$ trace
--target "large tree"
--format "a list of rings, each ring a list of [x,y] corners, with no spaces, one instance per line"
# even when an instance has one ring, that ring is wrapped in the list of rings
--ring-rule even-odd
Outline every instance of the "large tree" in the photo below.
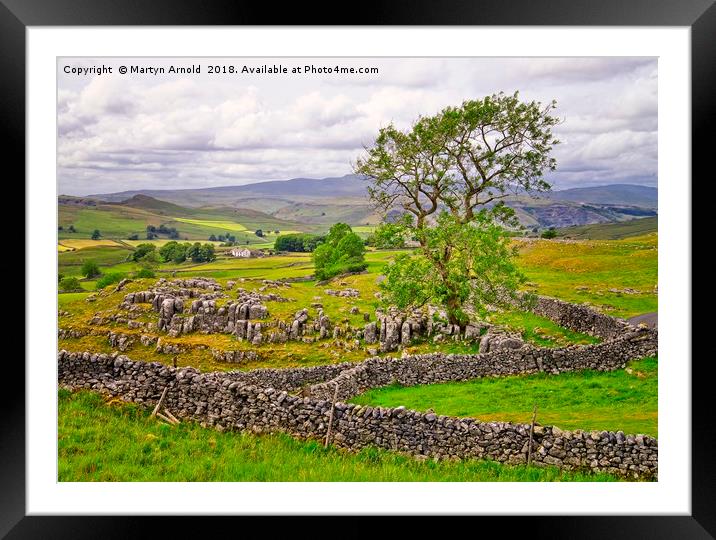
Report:
[[[435,115],[419,117],[409,129],[401,130],[390,124],[379,131],[374,143],[355,163],[354,172],[370,179],[369,194],[373,205],[386,216],[398,210],[410,218],[396,223],[421,244],[417,254],[398,258],[388,268],[383,286],[387,299],[405,308],[430,301],[439,302],[446,309],[450,322],[464,327],[467,322],[465,307],[468,303],[478,311],[507,298],[516,288],[522,278],[514,264],[506,233],[498,224],[516,224],[514,212],[500,201],[511,193],[535,193],[549,190],[551,186],[544,176],[545,171],[556,169],[556,160],[549,154],[557,142],[551,130],[560,120],[551,114],[557,103],[522,102],[517,93],[510,95],[499,93],[477,100],[466,101],[457,107],[447,107]]]

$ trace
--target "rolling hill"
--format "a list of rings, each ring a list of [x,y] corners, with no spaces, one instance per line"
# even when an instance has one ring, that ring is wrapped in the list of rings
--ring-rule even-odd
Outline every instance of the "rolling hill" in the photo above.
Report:
[[[576,239],[615,240],[643,235],[658,232],[658,217],[645,217],[647,218],[636,219],[616,223],[598,224],[580,226],[558,229],[558,235],[561,237]]]
[[[79,198],[62,196],[58,199],[59,223],[59,240],[89,238],[96,228],[101,232],[102,238],[126,239],[135,234],[140,239],[145,238],[147,226],[172,228],[177,230],[180,240],[207,240],[211,234],[215,236],[233,234],[239,242],[260,243],[267,241],[255,235],[255,230],[271,231],[275,237],[275,231],[313,231],[312,226],[283,219],[252,209],[237,208],[224,206],[189,208],[141,194],[137,194],[121,202],[108,202],[87,197]],[[70,225],[76,231],[71,233]]]
[[[234,211],[242,216],[238,219],[248,220],[265,228],[274,223],[284,227],[301,224],[306,228],[325,228],[340,220],[353,225],[376,224],[380,219],[368,203],[367,182],[356,175],[320,179],[298,178],[289,180],[261,182],[245,185],[173,190],[138,190],[88,196],[81,200],[146,210],[159,215],[166,215],[194,213],[227,215]],[[626,184],[616,184],[603,186],[560,190],[534,196],[524,193],[508,197],[505,202],[515,210],[522,224],[530,228],[563,227],[626,221],[636,218],[657,216],[657,188]]]

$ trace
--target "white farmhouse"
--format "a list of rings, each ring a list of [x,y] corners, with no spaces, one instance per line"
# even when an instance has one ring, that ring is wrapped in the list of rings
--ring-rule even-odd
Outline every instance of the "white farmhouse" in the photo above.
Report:
[[[233,257],[242,258],[251,258],[253,255],[252,251],[248,248],[244,247],[236,247],[231,249],[230,253]]]

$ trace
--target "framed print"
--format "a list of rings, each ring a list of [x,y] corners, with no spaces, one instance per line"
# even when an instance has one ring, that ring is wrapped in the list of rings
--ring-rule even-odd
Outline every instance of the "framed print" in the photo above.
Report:
[[[256,5],[235,18],[220,4],[154,5],[137,14],[120,3],[79,7],[70,2],[5,3],[2,9],[4,112],[10,134],[8,160],[20,164],[27,192],[26,355],[24,392],[13,398],[3,448],[3,534],[17,538],[40,534],[127,535],[141,515],[403,515],[528,516],[518,528],[552,537],[627,535],[710,537],[715,531],[705,366],[692,350],[691,247],[699,213],[691,210],[693,182],[705,157],[694,150],[709,142],[715,10],[710,2],[606,5],[597,13],[575,3],[546,11],[530,4],[519,12],[454,4],[436,8],[383,6],[358,17],[359,26],[283,24],[290,11],[268,20]]]

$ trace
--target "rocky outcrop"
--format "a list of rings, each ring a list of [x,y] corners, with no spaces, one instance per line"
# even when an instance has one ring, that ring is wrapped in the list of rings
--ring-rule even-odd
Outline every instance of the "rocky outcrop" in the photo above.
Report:
[[[341,297],[357,298],[361,295],[357,289],[349,288],[345,288],[340,290],[328,289],[324,290],[325,294],[332,296]]]
[[[234,350],[224,351],[212,349],[212,357],[217,361],[238,364],[242,364],[258,360],[260,356],[257,351],[249,350],[246,351],[242,350]]]
[[[126,334],[121,333],[117,333],[110,331],[108,334],[108,340],[110,345],[113,349],[117,349],[123,352],[129,350],[135,342],[134,336]]]

